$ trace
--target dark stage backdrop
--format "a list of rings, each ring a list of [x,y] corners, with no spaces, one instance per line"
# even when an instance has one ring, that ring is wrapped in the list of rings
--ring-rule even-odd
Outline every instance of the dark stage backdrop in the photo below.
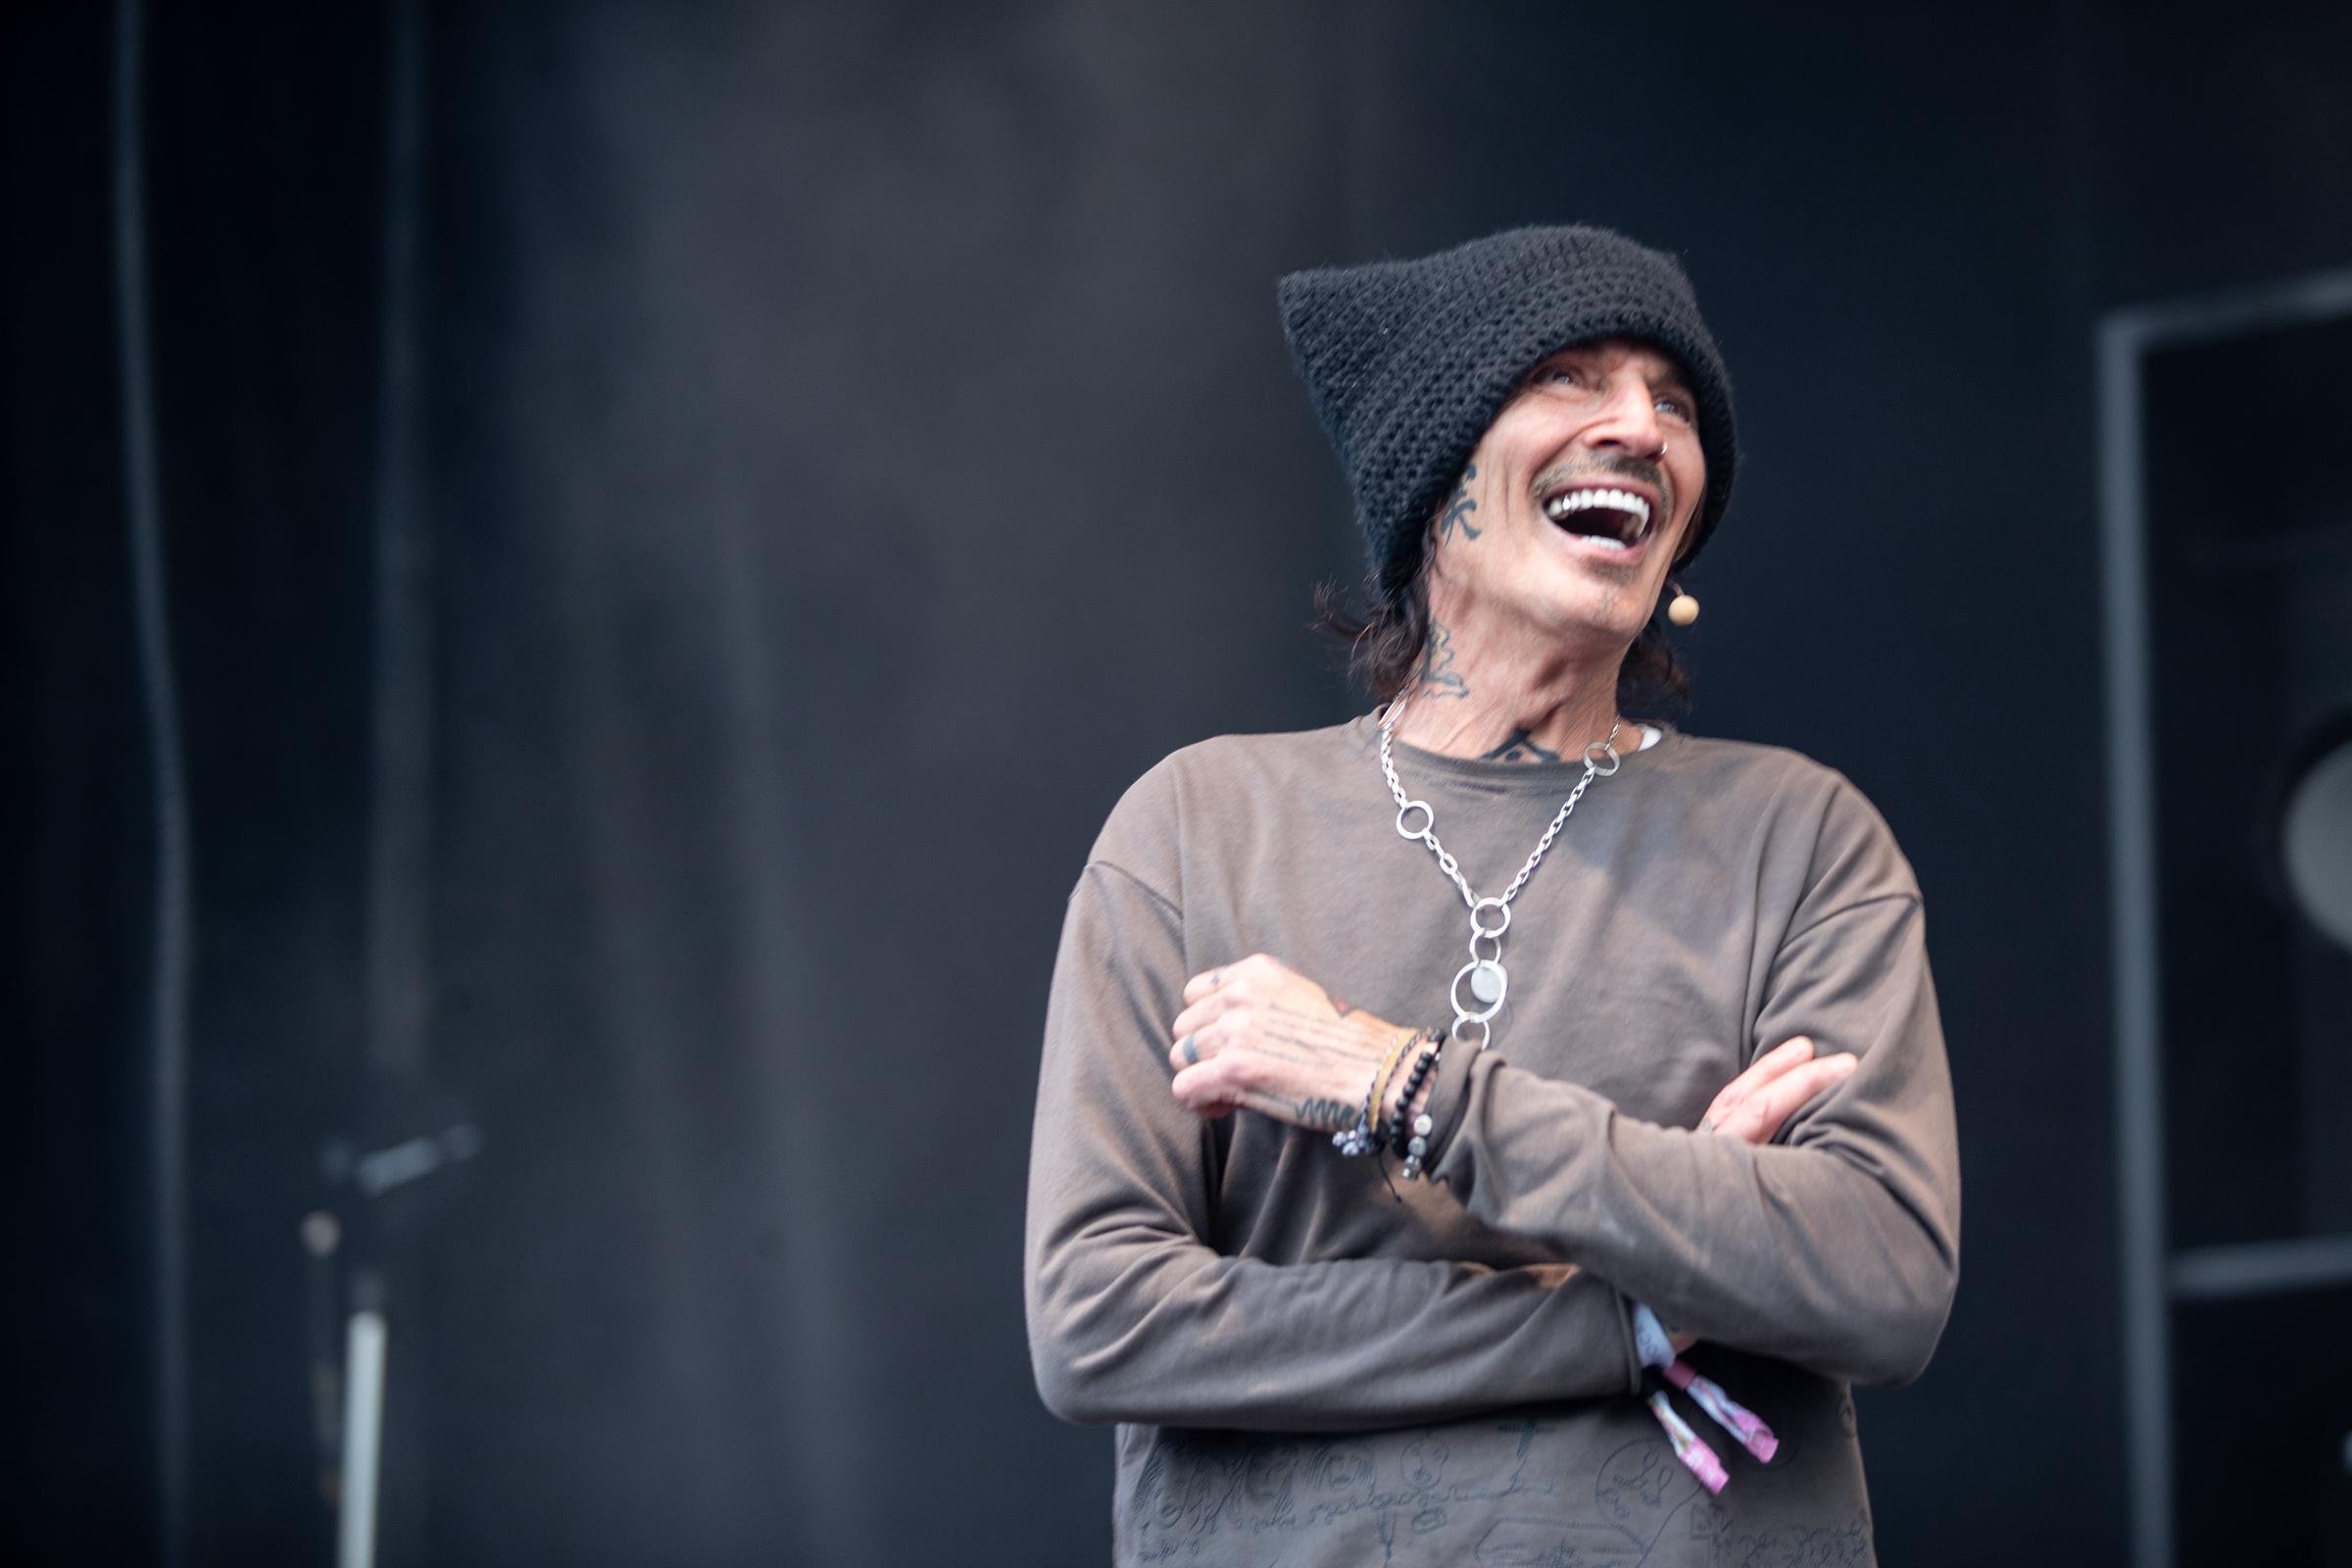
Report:
[[[1271,287],[1288,268],[1429,248],[1517,220],[1601,220],[1685,255],[1738,377],[1748,463],[1703,572],[1693,729],[1791,744],[1850,773],[1891,819],[1924,882],[1961,1102],[1968,1198],[1965,1282],[1940,1358],[1916,1388],[1862,1398],[1883,1555],[1893,1564],[2113,1561],[2123,1541],[2088,337],[2103,307],[2352,260],[2352,39],[2334,7],[2175,28],[2103,5],[1838,8],[1799,27],[1774,8],[1349,5],[644,4],[158,7],[144,33],[145,252],[170,630],[192,830],[184,1553],[187,1562],[318,1559],[330,1544],[312,1386],[319,1311],[297,1222],[328,1204],[383,1279],[392,1342],[386,1556],[405,1563],[1097,1562],[1107,1544],[1109,1436],[1057,1426],[1034,1400],[1019,1316],[1019,1229],[1035,1049],[1063,897],[1118,790],[1165,752],[1211,732],[1324,724],[1355,706],[1304,626],[1309,584],[1355,567],[1345,499],[1280,344]],[[115,19],[106,7],[12,8],[0,49],[8,230],[0,243],[11,752],[11,1187],[33,1256],[21,1272],[7,1544],[50,1562],[162,1560],[148,1072],[156,791],[136,665],[113,225]],[[329,1180],[322,1145],[473,1127],[476,1154],[375,1203]]]

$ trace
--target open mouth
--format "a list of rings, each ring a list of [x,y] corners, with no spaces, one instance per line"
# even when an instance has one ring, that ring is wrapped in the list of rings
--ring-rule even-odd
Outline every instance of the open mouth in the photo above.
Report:
[[[1651,530],[1652,511],[1649,500],[1631,490],[1609,487],[1577,487],[1545,497],[1541,505],[1546,517],[1565,531],[1604,547],[1629,552],[1645,540]]]

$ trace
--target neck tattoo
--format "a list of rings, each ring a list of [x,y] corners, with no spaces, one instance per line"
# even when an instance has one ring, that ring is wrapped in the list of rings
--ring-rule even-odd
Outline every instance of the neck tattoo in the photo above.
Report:
[[[1523,726],[1515,729],[1500,745],[1483,756],[1481,760],[1514,761],[1541,761],[1553,762],[1561,760],[1560,754],[1546,749],[1535,741],[1530,730]]]

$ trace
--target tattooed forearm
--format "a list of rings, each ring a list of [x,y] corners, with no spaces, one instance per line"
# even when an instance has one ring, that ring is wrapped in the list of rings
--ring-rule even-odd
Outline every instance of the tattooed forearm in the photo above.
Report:
[[[1300,1101],[1295,1107],[1297,1124],[1312,1130],[1335,1131],[1353,1126],[1361,1109],[1337,1100],[1316,1098]]]
[[[1449,629],[1444,623],[1432,619],[1419,677],[1420,695],[1435,698],[1468,698],[1465,678],[1454,668],[1456,655]]]
[[[1462,480],[1441,515],[1437,526],[1441,538],[1449,538],[1457,522],[1467,540],[1476,540],[1482,531],[1468,522],[1468,515],[1478,510],[1478,502],[1470,494],[1469,481],[1476,478],[1478,471],[1474,464],[1465,467]]]
[[[1494,750],[1484,755],[1482,760],[1496,760],[1512,761],[1559,761],[1561,756],[1535,743],[1529,730],[1523,727],[1514,730],[1508,738]]]

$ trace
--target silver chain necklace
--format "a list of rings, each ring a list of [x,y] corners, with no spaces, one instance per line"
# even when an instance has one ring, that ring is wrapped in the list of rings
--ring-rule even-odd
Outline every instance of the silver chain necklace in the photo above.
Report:
[[[1585,770],[1501,897],[1480,898],[1468,884],[1455,858],[1444,848],[1435,831],[1434,809],[1424,801],[1407,798],[1396,772],[1392,754],[1392,733],[1404,712],[1405,699],[1400,696],[1382,718],[1379,753],[1382,770],[1397,808],[1396,829],[1401,838],[1423,842],[1462,896],[1470,913],[1469,962],[1457,971],[1447,993],[1454,1015],[1451,1039],[1461,1042],[1469,1025],[1477,1026],[1478,1049],[1484,1051],[1492,1036],[1492,1023],[1507,997],[1508,976],[1501,959],[1503,938],[1511,919],[1510,905],[1528,881],[1594,778],[1612,776],[1622,764],[1614,744],[1622,724],[1614,721],[1607,737],[1584,750]],[[1466,1007],[1460,996],[1464,981],[1468,980],[1473,1004]],[[1481,941],[1493,943],[1492,954],[1481,952]],[[1414,811],[1422,813],[1418,827],[1409,821]]]

